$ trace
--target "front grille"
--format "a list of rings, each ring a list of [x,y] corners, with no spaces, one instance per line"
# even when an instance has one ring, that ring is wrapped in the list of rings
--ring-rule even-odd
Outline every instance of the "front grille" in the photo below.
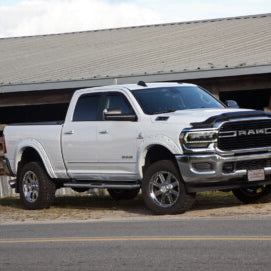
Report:
[[[218,148],[225,151],[230,150],[246,149],[255,148],[266,147],[271,146],[271,133],[267,133],[263,134],[262,133],[256,134],[256,130],[262,129],[271,128],[271,119],[265,120],[251,120],[247,121],[229,122],[223,124],[219,131],[218,142]],[[222,136],[221,132],[231,132],[236,130],[236,134],[228,137],[220,137]],[[240,131],[246,131],[248,134],[247,135],[239,134]],[[255,131],[255,134],[252,133]]]

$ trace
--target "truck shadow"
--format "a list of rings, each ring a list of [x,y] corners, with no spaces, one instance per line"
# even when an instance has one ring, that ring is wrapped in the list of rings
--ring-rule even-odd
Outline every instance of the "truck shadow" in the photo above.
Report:
[[[110,196],[106,195],[101,196],[97,195],[91,196],[84,194],[75,194],[77,195],[63,196],[57,196],[53,204],[51,209],[47,209],[47,213],[51,210],[53,212],[57,209],[67,213],[71,210],[72,211],[79,210],[84,211],[100,211],[107,212],[120,211],[126,213],[141,215],[151,215],[152,213],[145,207],[143,199],[140,193],[134,200],[113,200]],[[237,207],[243,204],[232,195],[232,193],[216,192],[206,192],[202,193],[198,193],[196,199],[195,203],[192,207],[190,211],[199,211],[217,209],[235,207]],[[0,200],[0,206],[7,207],[11,207],[17,209],[24,209],[19,199],[17,198],[4,198]]]

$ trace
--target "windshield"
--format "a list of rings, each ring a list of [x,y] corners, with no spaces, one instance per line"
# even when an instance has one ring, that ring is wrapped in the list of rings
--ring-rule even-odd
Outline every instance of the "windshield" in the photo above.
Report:
[[[207,92],[200,88],[195,86],[181,86],[179,87],[164,87],[144,89],[136,90],[131,90],[134,96],[142,108],[145,114],[149,114],[150,115],[169,112],[173,112],[179,110],[191,109],[202,108],[224,108],[223,104],[217,100]]]

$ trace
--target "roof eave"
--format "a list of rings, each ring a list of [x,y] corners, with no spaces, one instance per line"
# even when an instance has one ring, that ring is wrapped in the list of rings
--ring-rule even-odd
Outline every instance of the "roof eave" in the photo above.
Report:
[[[78,80],[43,82],[35,82],[16,84],[0,85],[0,93],[24,92],[33,91],[55,90],[58,89],[78,89],[82,88],[99,86],[116,84],[116,78],[118,84],[136,83],[141,80],[148,82],[176,81],[180,81],[198,79],[219,78],[224,77],[241,76],[248,75],[265,74],[270,73],[271,64],[265,64],[267,65],[249,66],[244,66],[229,68],[231,67],[217,69],[213,68],[213,69],[204,70],[200,69],[189,71],[183,71],[166,73],[144,74],[121,76],[94,78],[86,79],[82,80]]]

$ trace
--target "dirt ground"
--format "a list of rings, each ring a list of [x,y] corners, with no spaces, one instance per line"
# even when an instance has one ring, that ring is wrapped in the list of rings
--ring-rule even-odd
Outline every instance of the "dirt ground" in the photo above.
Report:
[[[137,220],[157,218],[165,219],[174,218],[188,218],[211,217],[262,217],[271,215],[271,203],[259,204],[252,204],[244,205],[233,196],[232,193],[216,192],[210,192],[206,193],[199,193],[192,209],[181,215],[154,216],[145,206],[140,194],[136,199],[127,201],[117,201],[113,200],[108,196],[91,196],[80,194],[74,196],[57,197],[50,209],[40,210],[24,210],[18,198],[8,198],[0,199],[0,224],[36,223],[51,222],[55,223],[64,222],[79,222],[88,221],[111,220]]]

